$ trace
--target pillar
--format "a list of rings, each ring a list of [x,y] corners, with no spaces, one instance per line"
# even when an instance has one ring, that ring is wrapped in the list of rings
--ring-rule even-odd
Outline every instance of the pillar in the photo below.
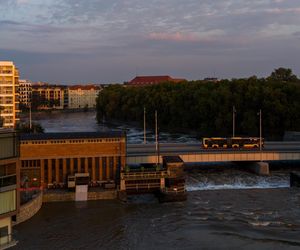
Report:
[[[50,159],[48,159],[48,183],[47,184],[51,183],[52,185],[52,160]]]
[[[95,157],[92,157],[92,181],[96,181],[96,177],[95,164]]]
[[[300,187],[300,173],[295,172],[291,172],[290,175],[290,187]]]
[[[60,183],[59,176],[59,159],[55,159],[55,173],[56,171],[55,175],[55,179],[57,184]]]
[[[84,164],[85,166],[84,165],[85,173],[88,173],[88,159],[87,156],[84,160]]]
[[[77,158],[77,172],[80,173],[81,173],[81,158]]]
[[[44,168],[44,159],[41,159],[40,162],[41,163],[40,166],[40,184],[43,189],[44,187],[44,181],[45,177],[44,174],[45,169]]]
[[[106,180],[110,180],[110,162],[109,161],[110,157],[106,157]]]
[[[63,178],[62,182],[65,183],[66,182],[67,176],[66,177],[67,173],[67,166],[66,161],[67,161],[65,157],[63,160],[62,158],[63,164]]]
[[[117,167],[118,157],[116,156],[114,157],[113,158],[113,179],[116,179],[117,175]]]
[[[102,181],[103,179],[103,168],[102,157],[99,157],[99,180]]]
[[[73,175],[74,175],[74,158],[70,158],[70,174]]]
[[[253,162],[255,163],[251,163],[249,167],[250,169],[250,170],[259,175],[269,175],[269,164],[266,162]]]

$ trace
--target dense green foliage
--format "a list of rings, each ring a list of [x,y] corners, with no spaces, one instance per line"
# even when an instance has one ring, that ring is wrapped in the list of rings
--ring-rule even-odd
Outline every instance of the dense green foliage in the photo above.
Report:
[[[300,131],[300,84],[297,79],[292,82],[283,81],[270,77],[266,79],[257,79],[255,76],[247,79],[242,79],[224,80],[216,83],[212,82],[196,81],[175,84],[169,83],[144,87],[125,87],[116,85],[105,88],[99,95],[97,102],[97,119],[100,123],[104,117],[107,121],[116,120],[128,122],[136,122],[142,127],[144,107],[147,109],[147,120],[148,126],[154,125],[154,111],[158,111],[159,122],[160,130],[185,132],[196,131],[199,137],[208,136],[232,136],[232,110],[234,105],[236,109],[236,135],[247,136],[259,136],[259,116],[256,114],[262,109],[263,135],[271,139],[280,138],[284,132],[289,130],[296,131]]]
[[[17,125],[16,131],[20,133],[44,133],[44,128],[40,125],[42,124],[36,123],[32,123],[31,127],[30,129],[30,124],[28,123],[21,123]]]

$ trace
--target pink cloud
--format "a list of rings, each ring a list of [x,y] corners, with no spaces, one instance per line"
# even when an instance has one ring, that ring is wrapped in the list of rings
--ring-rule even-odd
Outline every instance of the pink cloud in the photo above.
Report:
[[[179,32],[173,33],[153,32],[148,35],[148,39],[149,38],[153,40],[161,40],[178,41],[190,41],[190,42],[194,41],[198,41],[199,39],[192,33],[183,33]]]

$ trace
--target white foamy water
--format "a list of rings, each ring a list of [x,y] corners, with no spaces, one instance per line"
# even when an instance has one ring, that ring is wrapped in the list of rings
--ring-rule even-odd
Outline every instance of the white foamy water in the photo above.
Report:
[[[236,170],[235,172],[231,170],[227,172],[226,171],[219,173],[192,173],[187,175],[186,182],[186,187],[187,191],[211,190],[215,190],[242,189],[261,189],[286,188],[290,186],[289,179],[289,173],[273,173],[269,176],[257,176],[257,175]]]

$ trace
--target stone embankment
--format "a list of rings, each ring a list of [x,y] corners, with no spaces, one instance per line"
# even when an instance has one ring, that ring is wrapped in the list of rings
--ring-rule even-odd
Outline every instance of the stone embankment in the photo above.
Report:
[[[42,206],[43,198],[43,192],[39,192],[33,199],[26,203],[21,206],[17,215],[17,219],[15,224],[18,224],[23,222],[29,219],[33,216],[39,211]]]

